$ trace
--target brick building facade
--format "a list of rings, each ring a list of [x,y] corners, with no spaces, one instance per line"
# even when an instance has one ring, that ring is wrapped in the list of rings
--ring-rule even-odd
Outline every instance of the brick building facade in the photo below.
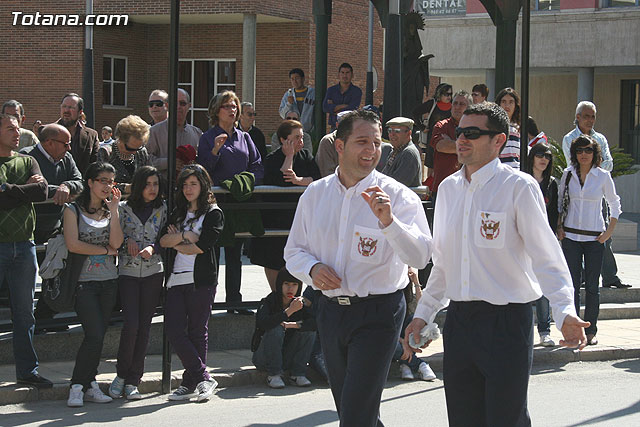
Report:
[[[295,4],[274,0],[240,0],[232,2],[210,2],[202,0],[185,0],[181,2],[180,33],[181,84],[189,73],[188,67],[199,68],[209,80],[215,77],[215,82],[200,78],[201,85],[180,85],[193,93],[193,106],[202,110],[194,116],[196,124],[202,125],[209,98],[218,91],[231,86],[242,99],[243,19],[244,14],[256,14],[256,54],[255,101],[258,114],[256,124],[267,134],[274,132],[279,122],[278,107],[284,91],[290,87],[288,72],[291,68],[300,67],[306,72],[308,84],[314,85],[315,69],[315,26],[313,20],[311,0],[306,0]],[[129,114],[138,114],[148,121],[147,96],[155,88],[168,88],[170,2],[166,0],[141,0],[134,2],[115,0],[94,0],[94,14],[128,14],[128,26],[94,26],[94,46],[95,127],[114,126],[119,119]],[[62,5],[52,0],[25,1],[5,0],[0,4],[0,29],[5,36],[0,52],[8,60],[0,73],[3,83],[0,87],[0,100],[16,99],[24,104],[27,117],[25,127],[29,128],[37,118],[45,123],[58,119],[60,98],[67,92],[82,92],[82,77],[85,36],[83,26],[42,26],[13,24],[14,11],[30,14],[77,14],[84,18],[85,0],[69,0]],[[339,63],[350,62],[354,68],[354,83],[364,90],[366,85],[368,2],[360,0],[335,0],[329,30],[328,87],[336,83]],[[375,103],[380,105],[384,88],[383,51],[383,30],[376,13],[374,23],[373,64],[378,73],[378,88],[374,95]],[[107,105],[115,101],[124,105]]]

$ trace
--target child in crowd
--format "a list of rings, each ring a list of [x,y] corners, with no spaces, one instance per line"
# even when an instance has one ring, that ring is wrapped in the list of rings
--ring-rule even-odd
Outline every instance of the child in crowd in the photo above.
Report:
[[[207,373],[208,323],[217,284],[217,263],[214,251],[214,245],[223,228],[224,218],[222,211],[217,205],[211,188],[212,183],[208,173],[201,165],[193,164],[184,168],[177,179],[176,206],[169,219],[166,232],[160,240],[161,247],[174,249],[176,253],[172,273],[168,281],[165,314],[166,329],[171,344],[185,368],[181,386],[168,396],[169,400],[188,400],[195,396],[198,402],[208,400],[218,383]]]

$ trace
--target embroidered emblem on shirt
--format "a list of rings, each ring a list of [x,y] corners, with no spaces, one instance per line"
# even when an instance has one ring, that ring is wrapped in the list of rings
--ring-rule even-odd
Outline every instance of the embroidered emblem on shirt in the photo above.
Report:
[[[492,240],[497,239],[500,233],[500,221],[495,221],[490,218],[490,214],[486,212],[481,212],[481,225],[480,232],[483,238],[488,240]]]
[[[359,237],[359,242],[357,247],[358,251],[362,256],[369,257],[375,254],[377,248],[377,244],[378,240],[373,240],[372,238],[364,237]]]

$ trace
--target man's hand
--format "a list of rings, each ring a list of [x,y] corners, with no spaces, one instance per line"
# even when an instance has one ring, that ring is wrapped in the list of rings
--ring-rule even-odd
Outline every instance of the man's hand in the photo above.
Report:
[[[369,205],[374,214],[382,224],[385,227],[389,226],[393,221],[390,198],[379,186],[374,186],[366,189],[361,194],[363,198]]]
[[[403,346],[404,352],[411,351],[418,353],[420,353],[422,349],[412,348],[409,344],[409,338],[410,334],[413,334],[414,340],[417,344],[420,340],[420,333],[422,329],[426,326],[426,322],[422,319],[418,318],[414,318],[410,323],[405,330],[405,336],[403,342]],[[422,348],[426,348],[432,341],[428,341]]]
[[[219,135],[214,139],[214,146],[210,152],[214,155],[218,155],[219,151],[226,141],[228,136],[224,133]]]
[[[564,320],[561,330],[564,339],[560,340],[560,345],[569,348],[577,348],[581,351],[586,345],[587,341],[584,328],[590,327],[590,322],[584,321],[578,317],[573,315],[567,315]]]
[[[41,183],[45,181],[44,177],[42,175],[36,174],[31,176],[30,177],[27,181],[27,184],[37,183]]]
[[[52,201],[53,199],[54,204],[58,205],[62,205],[70,201],[70,189],[64,184],[60,184],[54,195]]]
[[[559,226],[556,233],[557,235],[558,240],[562,241],[565,237],[565,233],[564,229],[560,226]]]
[[[607,230],[599,235],[596,240],[600,243],[603,244],[610,238],[611,238],[612,233],[608,233],[610,232]]]
[[[321,290],[330,290],[340,288],[341,284],[341,279],[333,269],[327,265],[321,263],[317,263],[311,268],[310,275],[312,278],[314,286]]]

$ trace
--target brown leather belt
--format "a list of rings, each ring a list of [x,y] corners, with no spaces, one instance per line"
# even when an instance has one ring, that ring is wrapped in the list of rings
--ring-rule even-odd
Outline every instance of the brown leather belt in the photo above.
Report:
[[[569,227],[563,226],[564,231],[576,234],[596,237],[603,233],[601,232],[576,229]]]

